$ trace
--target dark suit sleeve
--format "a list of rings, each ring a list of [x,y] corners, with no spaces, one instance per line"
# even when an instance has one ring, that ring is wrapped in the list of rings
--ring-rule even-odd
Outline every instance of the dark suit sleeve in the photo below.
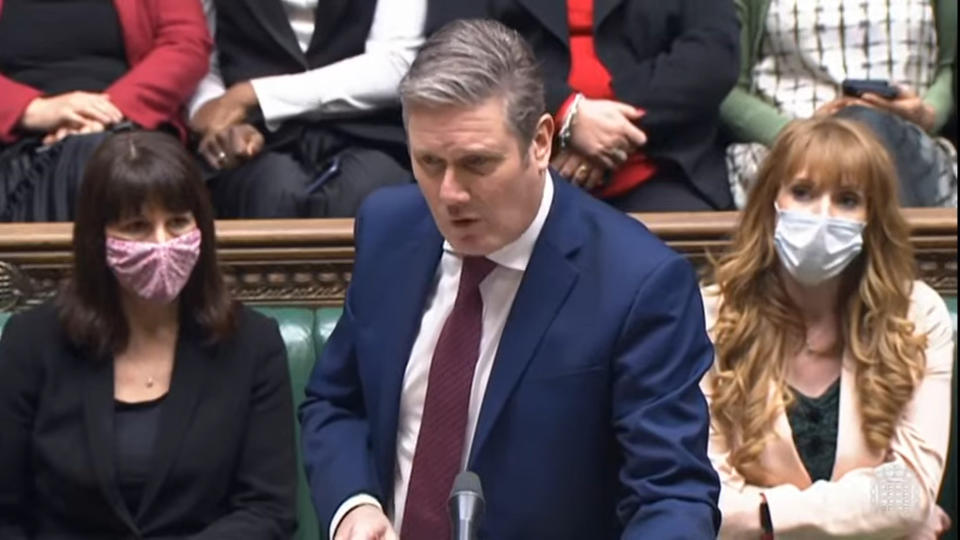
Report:
[[[638,123],[647,134],[651,145],[656,145],[658,141],[671,136],[678,125],[686,125],[717,117],[720,104],[736,82],[739,68],[739,24],[731,0],[678,0],[681,12],[677,35],[663,52],[633,65],[620,66],[612,73],[614,90],[619,99],[645,110],[646,114]]]
[[[27,510],[30,478],[30,465],[29,452],[30,438],[42,376],[35,359],[31,354],[31,335],[35,339],[37,329],[29,329],[21,315],[15,315],[8,321],[0,341],[0,538],[7,540],[27,540],[27,536],[21,518],[31,513]]]
[[[614,370],[613,422],[624,457],[620,478],[627,491],[618,504],[617,513],[625,528],[623,539],[649,538],[670,539],[715,538],[720,524],[718,505],[719,480],[707,456],[709,421],[707,404],[698,383],[713,361],[713,349],[706,333],[701,299],[693,271],[686,259],[675,255],[663,263],[641,284],[620,338]]]
[[[327,528],[339,506],[351,496],[363,493],[373,496],[383,504],[385,500],[382,489],[377,482],[370,443],[370,428],[365,408],[356,352],[356,337],[357,327],[350,293],[357,284],[356,273],[346,297],[343,313],[314,368],[305,390],[306,398],[300,409],[303,458],[312,498],[321,526]],[[362,211],[357,219],[355,237],[361,238]]]
[[[291,382],[286,357],[286,350],[275,321],[270,322],[261,332],[254,332],[247,343],[262,343],[254,369],[254,378],[250,390],[250,406],[240,463],[235,473],[229,498],[230,512],[206,528],[195,540],[233,539],[240,538],[255,540],[288,540],[295,532],[296,463]]]

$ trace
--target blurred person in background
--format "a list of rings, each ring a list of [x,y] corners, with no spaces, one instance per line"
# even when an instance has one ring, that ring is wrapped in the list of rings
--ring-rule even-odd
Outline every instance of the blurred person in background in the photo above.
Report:
[[[550,164],[566,178],[619,209],[630,212],[723,210],[733,208],[721,147],[717,143],[720,103],[735,83],[738,70],[738,28],[732,0],[682,0],[666,2],[639,0],[484,0],[473,2],[445,2],[432,7],[427,25],[428,31],[448,20],[460,17],[491,17],[516,30],[530,42],[544,72],[547,110],[555,116],[557,138]]]
[[[365,196],[382,185],[412,182],[401,123],[397,87],[421,43],[427,0],[203,0],[216,45],[209,72],[200,85],[190,107],[190,124],[198,139],[199,151],[208,166],[215,209],[219,218],[352,217]]]
[[[86,161],[108,131],[133,127],[170,131],[187,140],[182,108],[207,70],[211,44],[198,0],[82,0],[60,1],[0,0],[0,221],[72,221],[76,195]]]
[[[735,0],[741,27],[741,58],[738,84],[721,105],[721,116],[733,143],[726,150],[732,191],[738,207],[742,208],[758,168],[775,137],[791,119],[835,115],[852,118],[867,124],[891,154],[899,179],[899,196],[902,206],[957,206],[956,148],[945,139],[936,137],[954,111],[957,19],[956,0]],[[896,97],[886,98],[871,92],[859,97],[843,94],[841,86],[845,79],[872,79],[884,81],[896,90]]]

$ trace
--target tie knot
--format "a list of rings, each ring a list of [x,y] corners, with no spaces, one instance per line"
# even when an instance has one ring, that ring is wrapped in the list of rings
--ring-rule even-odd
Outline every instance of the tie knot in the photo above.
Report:
[[[483,280],[498,264],[493,261],[483,256],[464,256],[463,261],[460,289],[464,289],[465,287],[474,288],[478,287]]]

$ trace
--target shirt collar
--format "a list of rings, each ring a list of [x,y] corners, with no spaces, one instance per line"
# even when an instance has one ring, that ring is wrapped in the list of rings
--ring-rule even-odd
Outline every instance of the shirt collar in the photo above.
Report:
[[[537,240],[542,230],[552,204],[554,189],[553,183],[549,172],[544,172],[544,186],[540,203],[537,213],[528,227],[516,240],[489,254],[486,257],[501,266],[520,271],[525,271],[530,259]],[[456,254],[451,245],[445,240],[443,246],[444,251]]]

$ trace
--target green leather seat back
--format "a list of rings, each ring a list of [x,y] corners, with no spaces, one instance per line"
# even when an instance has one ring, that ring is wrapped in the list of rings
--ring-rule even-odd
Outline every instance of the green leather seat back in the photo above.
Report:
[[[315,326],[314,331],[315,347],[318,354],[323,350],[339,319],[342,314],[342,308],[338,307],[330,307],[326,308],[321,308],[316,311]]]
[[[296,412],[305,397],[304,390],[318,356],[336,325],[342,312],[342,308],[321,308],[316,311],[298,308],[257,308],[261,312],[277,320],[287,348],[293,395],[294,412]],[[298,483],[297,506],[298,530],[295,540],[322,540],[328,537],[325,531],[325,524],[319,524],[312,504],[301,453],[299,421],[294,417],[297,449]]]
[[[338,321],[342,313],[342,308],[338,307],[318,308],[315,314],[314,344],[318,357],[324,348]],[[329,534],[326,529],[327,523],[318,524],[318,530],[320,534],[319,539],[322,540],[329,538]],[[305,375],[305,379],[300,388],[304,388],[309,377],[309,370]],[[311,504],[308,493],[307,499],[307,503]],[[313,513],[312,505],[311,507],[311,513]],[[316,519],[314,514],[313,519]]]
[[[309,488],[306,480],[300,448],[300,425],[296,418],[296,412],[304,396],[304,387],[315,362],[317,352],[314,337],[315,314],[313,310],[301,308],[256,308],[262,313],[277,320],[281,333],[286,345],[292,385],[297,455],[297,470],[298,478],[296,506],[298,525],[295,540],[316,540],[320,539],[317,521],[310,497]]]

